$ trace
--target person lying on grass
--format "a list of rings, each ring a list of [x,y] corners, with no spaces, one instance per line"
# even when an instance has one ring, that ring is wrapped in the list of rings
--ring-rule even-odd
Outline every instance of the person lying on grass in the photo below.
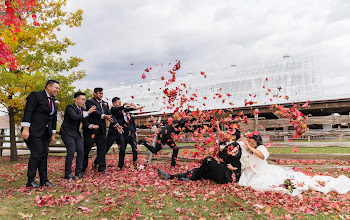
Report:
[[[229,182],[238,182],[240,178],[241,174],[241,166],[240,162],[241,152],[241,147],[237,142],[240,137],[240,131],[234,128],[234,124],[231,124],[229,129],[224,132],[220,130],[218,122],[216,126],[218,133],[225,137],[225,141],[220,143],[219,144],[219,159],[217,160],[210,156],[204,158],[202,162],[200,167],[190,170],[186,172],[172,175],[166,173],[160,169],[158,169],[158,174],[160,178],[164,180],[177,178],[177,179],[185,181],[190,180],[196,181],[195,180],[207,179],[212,180],[220,184],[225,184]]]

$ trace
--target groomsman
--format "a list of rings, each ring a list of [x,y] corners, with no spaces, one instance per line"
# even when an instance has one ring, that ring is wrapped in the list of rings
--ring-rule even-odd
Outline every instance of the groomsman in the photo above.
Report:
[[[128,108],[124,108],[123,113],[123,117],[124,121],[123,124],[123,128],[124,132],[123,133],[125,144],[123,149],[122,147],[118,150],[120,150],[119,155],[119,162],[117,170],[122,168],[124,164],[125,152],[126,145],[128,144],[132,147],[133,159],[133,165],[136,169],[137,153],[136,130],[136,127],[134,118],[130,115],[129,111],[136,109],[135,105],[134,108],[130,108],[130,106],[126,107]]]
[[[82,173],[84,154],[84,144],[79,129],[82,121],[88,128],[89,126],[93,129],[97,129],[98,125],[89,124],[85,118],[87,117],[96,110],[96,106],[92,106],[87,112],[84,107],[86,101],[85,96],[86,94],[82,92],[76,92],[74,95],[74,103],[67,105],[64,115],[64,120],[61,127],[60,132],[61,137],[65,145],[67,152],[65,163],[65,172],[64,179],[71,179],[82,178]],[[74,156],[75,152],[77,152],[75,174],[75,176],[72,175],[72,163]]]
[[[48,144],[55,141],[55,137],[57,120],[57,105],[55,105],[55,97],[58,93],[60,89],[59,86],[59,82],[55,80],[48,80],[44,90],[30,93],[27,98],[27,102],[24,111],[24,116],[21,123],[22,129],[22,137],[27,145],[31,153],[28,165],[28,170],[27,174],[28,180],[26,186],[27,187],[39,188],[41,186],[55,186],[48,180],[47,173]],[[35,182],[35,178],[37,170],[39,171],[40,181],[40,186]]]
[[[125,153],[125,148],[126,146],[123,134],[123,130],[118,130],[111,122],[108,132],[107,138],[107,142],[106,155],[110,148],[113,144],[115,141],[119,146],[119,150],[123,148]],[[124,106],[121,105],[121,99],[118,97],[114,97],[112,100],[113,106],[111,107],[111,111],[113,118],[118,124],[122,125],[124,121],[123,118],[123,112]],[[121,160],[121,155],[119,152],[119,163]],[[117,170],[121,169],[120,164],[119,164]]]
[[[171,167],[175,167],[179,150],[175,143],[174,138],[175,136],[180,134],[183,130],[185,130],[191,120],[186,118],[178,120],[173,120],[171,124],[170,123],[169,125],[167,120],[163,121],[163,123],[157,126],[165,125],[158,134],[155,146],[153,146],[148,142],[147,142],[145,138],[140,139],[138,143],[142,144],[154,154],[157,154],[163,147],[166,143],[173,150],[171,162]],[[174,117],[177,118],[178,116]]]
[[[92,106],[96,106],[96,110],[86,119],[89,124],[99,125],[97,129],[93,129],[91,126],[87,127],[88,126],[83,126],[84,140],[84,154],[83,167],[82,172],[84,174],[88,165],[88,156],[92,147],[96,142],[97,148],[97,153],[96,164],[92,164],[95,166],[98,165],[98,172],[105,174],[106,164],[105,157],[107,144],[106,131],[106,119],[112,123],[117,126],[113,119],[109,108],[108,103],[102,100],[103,96],[103,88],[95,88],[93,93],[94,97],[86,101],[86,109],[89,110]]]

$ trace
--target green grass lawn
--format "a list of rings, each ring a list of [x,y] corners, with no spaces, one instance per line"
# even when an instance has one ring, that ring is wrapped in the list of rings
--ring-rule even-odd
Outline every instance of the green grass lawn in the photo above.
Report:
[[[199,164],[179,162],[177,168],[170,168],[169,162],[158,162],[147,165],[145,156],[139,156],[139,164],[145,165],[145,169],[133,170],[131,164],[131,155],[127,155],[126,165],[122,171],[116,171],[117,155],[107,155],[107,162],[113,167],[108,169],[107,175],[100,175],[94,171],[89,169],[87,174],[82,180],[74,181],[63,180],[64,164],[64,157],[49,157],[49,180],[59,185],[51,188],[41,188],[37,190],[29,190],[25,188],[28,156],[20,157],[19,161],[15,163],[9,162],[8,158],[1,158],[0,165],[0,219],[180,219],[244,219],[248,218],[257,219],[268,219],[275,218],[279,219],[300,218],[316,219],[343,218],[349,217],[350,193],[343,195],[332,193],[326,195],[312,191],[305,193],[300,197],[292,197],[286,194],[267,192],[259,192],[252,189],[239,186],[234,183],[220,185],[207,180],[199,181],[164,181],[159,179],[157,172],[158,166],[170,173],[183,172]],[[350,170],[335,170],[332,175],[344,174],[349,176]],[[315,202],[322,204],[317,206]]]

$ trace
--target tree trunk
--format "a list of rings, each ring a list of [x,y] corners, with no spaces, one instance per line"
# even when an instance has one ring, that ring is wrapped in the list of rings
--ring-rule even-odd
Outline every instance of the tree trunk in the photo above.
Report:
[[[9,113],[10,129],[10,161],[18,161],[17,148],[16,143],[15,126],[15,113],[12,107],[9,107]]]

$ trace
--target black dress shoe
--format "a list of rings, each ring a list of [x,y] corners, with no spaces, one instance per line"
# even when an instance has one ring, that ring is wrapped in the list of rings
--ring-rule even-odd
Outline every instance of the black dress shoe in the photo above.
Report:
[[[26,186],[26,188],[31,188],[29,187],[35,188],[39,188],[40,186],[34,181],[30,182],[32,183],[27,183]]]
[[[55,184],[50,183],[52,182],[47,181],[45,182],[40,184],[40,186],[49,187],[53,187],[58,185]]]
[[[137,143],[139,145],[144,144],[146,142],[145,138],[141,138],[143,139],[139,139]]]
[[[64,177],[64,179],[69,179],[67,180],[71,179],[76,180],[77,178],[77,177],[70,174],[69,175]]]
[[[83,174],[81,173],[77,174],[76,173],[75,177],[81,179],[83,176]]]
[[[169,174],[166,173],[159,168],[158,169],[158,175],[161,179],[166,180],[169,178]]]

